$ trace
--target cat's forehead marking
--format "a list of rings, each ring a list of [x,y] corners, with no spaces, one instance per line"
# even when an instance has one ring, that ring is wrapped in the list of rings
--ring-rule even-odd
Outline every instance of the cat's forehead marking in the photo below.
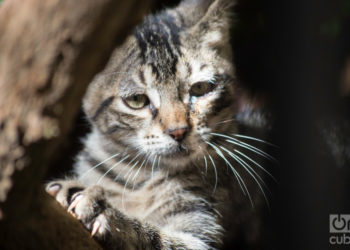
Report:
[[[192,73],[192,67],[190,63],[183,57],[181,57],[177,65],[177,74],[179,78],[184,79],[188,78]]]
[[[213,79],[215,74],[214,69],[208,65],[204,67],[203,66],[202,62],[201,62],[197,60],[192,60],[191,63],[192,69],[192,73],[189,78],[189,82],[191,83],[195,83],[201,81],[208,81]]]
[[[152,67],[149,65],[144,65],[142,68],[143,73],[146,86],[152,86],[156,81],[156,76],[153,72]]]
[[[200,81],[206,81],[211,80],[215,77],[214,76],[216,73],[213,67],[207,64],[204,64],[202,59],[198,58],[194,56],[189,58],[182,56],[179,61],[177,67],[177,73],[178,77],[187,82],[190,84]]]
[[[143,85],[147,85],[145,78],[144,71],[141,69],[139,69],[138,72],[138,78],[139,82]]]
[[[171,75],[175,74],[178,58],[181,54],[180,46],[181,46],[179,34],[180,28],[176,23],[174,17],[166,13],[160,15],[147,17],[143,24],[136,28],[134,35],[137,41],[140,50],[140,54],[143,64],[149,64],[157,78],[164,79],[168,78]]]

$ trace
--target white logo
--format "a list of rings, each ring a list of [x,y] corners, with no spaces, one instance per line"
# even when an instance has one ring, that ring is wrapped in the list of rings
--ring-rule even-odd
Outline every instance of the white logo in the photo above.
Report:
[[[331,214],[329,218],[330,218],[329,224],[330,226],[330,233],[350,233],[350,214]]]
[[[332,214],[330,215],[329,216],[329,228],[331,235],[329,239],[329,243],[332,245],[350,245],[350,214]]]

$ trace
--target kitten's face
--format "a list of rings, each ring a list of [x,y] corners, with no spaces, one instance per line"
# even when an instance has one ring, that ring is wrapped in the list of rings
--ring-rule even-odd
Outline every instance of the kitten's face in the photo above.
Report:
[[[233,116],[233,71],[230,59],[230,48],[228,42],[228,27],[218,28],[220,23],[225,21],[217,19],[219,6],[211,4],[210,8],[195,20],[184,20],[185,14],[181,8],[150,17],[140,26],[121,48],[116,50],[107,68],[90,86],[83,106],[96,128],[112,140],[113,144],[135,154],[150,155],[151,159],[158,159],[171,166],[183,166],[205,154],[207,149],[206,141],[211,141],[210,132],[224,132],[235,129],[219,122],[229,119]],[[212,19],[210,11],[215,11],[216,19]]]

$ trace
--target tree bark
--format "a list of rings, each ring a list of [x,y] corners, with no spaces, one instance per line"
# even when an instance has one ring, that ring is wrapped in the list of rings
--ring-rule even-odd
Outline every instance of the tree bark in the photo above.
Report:
[[[100,249],[99,245],[92,239],[80,223],[58,206],[56,202],[43,191],[43,178],[47,168],[51,165],[63,141],[72,127],[72,122],[78,110],[87,85],[96,73],[103,68],[113,48],[120,44],[133,26],[140,21],[143,15],[148,9],[151,1],[126,0],[122,1],[104,0],[25,0],[7,0],[0,5],[0,209],[0,249]]]

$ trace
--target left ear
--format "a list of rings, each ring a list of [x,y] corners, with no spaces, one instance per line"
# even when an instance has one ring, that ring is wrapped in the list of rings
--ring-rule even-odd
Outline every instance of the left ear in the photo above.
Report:
[[[230,35],[229,33],[231,24],[232,8],[234,1],[226,0],[216,0],[211,3],[203,14],[194,25],[188,29],[188,35],[194,39],[203,46],[206,46],[216,48],[224,46],[228,44],[229,39]]]

